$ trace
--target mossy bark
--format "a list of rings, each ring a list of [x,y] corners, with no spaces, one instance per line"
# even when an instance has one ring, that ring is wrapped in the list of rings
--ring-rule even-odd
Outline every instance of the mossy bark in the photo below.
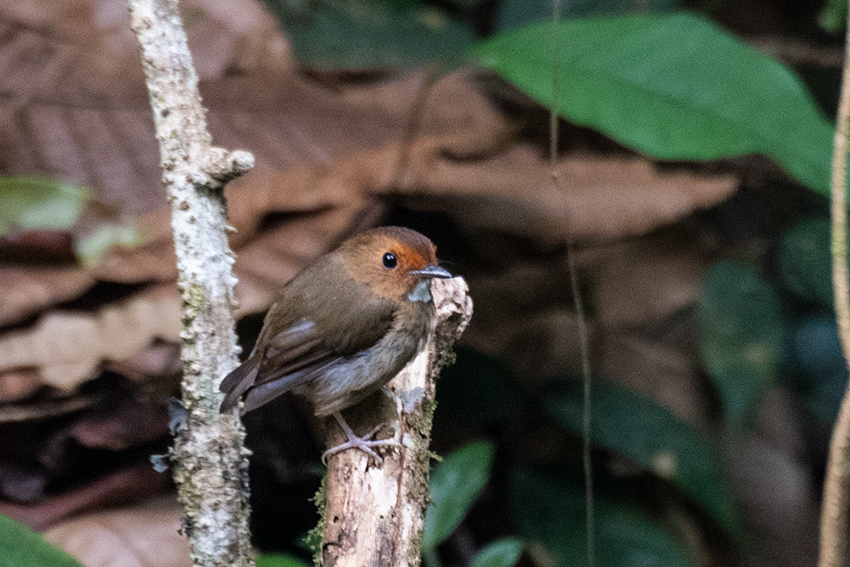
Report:
[[[217,388],[218,380],[235,366],[237,350],[232,313],[234,277],[232,273],[233,256],[228,247],[225,202],[222,189],[227,181],[253,167],[253,157],[245,152],[229,152],[212,146],[198,92],[197,80],[175,0],[128,0],[134,32],[139,40],[160,151],[163,180],[172,209],[172,222],[183,306],[182,354],[184,369],[182,395],[187,417],[170,452],[179,499],[184,507],[184,529],[190,540],[194,564],[207,567],[253,565],[248,528],[247,459],[243,445],[244,431],[236,415],[220,416],[218,409],[222,397]]]

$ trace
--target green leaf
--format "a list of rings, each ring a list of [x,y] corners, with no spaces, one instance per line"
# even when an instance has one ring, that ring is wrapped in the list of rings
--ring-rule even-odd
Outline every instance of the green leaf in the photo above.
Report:
[[[480,442],[470,444],[454,452],[435,467],[431,475],[430,485],[431,505],[426,512],[423,542],[423,549],[428,550],[438,545],[451,534],[478,498],[489,480],[493,463],[494,449],[492,443]]]
[[[818,22],[821,27],[826,31],[833,34],[841,33],[845,28],[847,21],[847,10],[848,8],[846,0],[827,0],[826,4],[822,9],[819,15]]]
[[[848,372],[842,352],[835,316],[830,313],[804,317],[794,326],[790,352],[790,360],[794,378],[790,384],[801,398],[813,416],[829,427],[835,422],[843,395],[847,388]]]
[[[503,0],[499,5],[496,26],[496,32],[502,32],[519,28],[529,24],[540,22],[547,22],[551,23],[553,15],[553,0]],[[595,16],[607,16],[618,14],[633,13],[635,9],[634,0],[574,0],[561,4],[561,19]],[[640,11],[644,13],[656,13],[667,12],[677,8],[679,4],[679,0],[642,0]]]
[[[112,224],[99,227],[94,233],[78,241],[75,245],[75,254],[87,265],[95,265],[99,262],[103,255],[111,246],[116,245],[128,247],[138,246],[144,242],[143,238],[136,227]]]
[[[479,552],[473,559],[468,567],[513,567],[517,562],[522,552],[522,542],[517,538],[503,538],[490,544]]]
[[[67,230],[75,223],[85,204],[90,199],[89,192],[85,189],[57,181],[33,176],[0,177],[0,236],[7,234],[11,229],[38,230]]]
[[[591,439],[594,445],[619,452],[676,486],[704,509],[732,539],[739,537],[740,527],[732,492],[723,465],[722,455],[708,438],[661,406],[630,391],[609,383],[598,383],[593,385]],[[547,396],[547,409],[565,427],[579,434],[583,432],[583,384],[573,379],[558,384]]]
[[[316,68],[327,69],[411,68],[436,59],[450,60],[458,55],[474,41],[473,31],[451,18],[445,11],[422,2],[374,0],[347,1],[341,0],[317,0],[310,2],[270,2],[271,8],[277,11],[298,58],[302,63]]]
[[[529,540],[540,541],[552,556],[556,565],[566,567],[578,567],[587,565],[584,488],[580,474],[547,474],[520,469],[512,473],[509,497],[518,528]],[[679,544],[669,528],[633,504],[614,486],[596,492],[594,529],[597,567],[644,567],[650,565],[683,567],[700,565]]]
[[[83,567],[73,557],[46,542],[41,536],[35,533],[25,526],[5,516],[0,515],[0,567]]]
[[[287,554],[261,554],[256,557],[256,567],[311,567],[311,565],[292,556]]]
[[[574,123],[597,130],[625,145],[661,160],[707,160],[750,154],[765,154],[778,162],[792,176],[818,192],[828,195],[833,126],[824,119],[805,87],[791,71],[749,47],[710,22],[688,13],[668,15],[640,15],[565,21],[559,27],[557,113]],[[495,71],[547,107],[552,105],[553,42],[552,23],[543,23],[500,35],[475,47],[469,52],[476,62]]]
[[[729,262],[719,262],[710,269],[702,283],[700,306],[701,348],[705,365],[721,396],[728,425],[739,430],[753,414],[763,395],[777,380],[779,363],[785,337],[780,303],[771,285],[762,279],[753,266]]]
[[[784,283],[797,292],[830,306],[833,304],[833,296],[831,266],[831,229],[828,219],[807,219],[797,223],[784,233],[782,240],[780,256],[781,262],[781,273]]]

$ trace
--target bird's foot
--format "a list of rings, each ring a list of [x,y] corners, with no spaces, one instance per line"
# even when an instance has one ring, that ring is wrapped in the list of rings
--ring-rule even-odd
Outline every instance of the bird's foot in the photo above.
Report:
[[[401,444],[393,439],[373,440],[372,437],[382,428],[381,424],[365,435],[357,437],[339,413],[335,413],[334,415],[347,437],[347,441],[333,447],[324,452],[322,456],[322,463],[326,465],[329,457],[348,449],[359,449],[374,459],[379,467],[382,463],[382,457],[372,449],[378,447],[389,447],[402,448]]]

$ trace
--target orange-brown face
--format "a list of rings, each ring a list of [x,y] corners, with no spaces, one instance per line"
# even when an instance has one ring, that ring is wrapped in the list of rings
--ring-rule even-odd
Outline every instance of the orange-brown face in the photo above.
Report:
[[[374,294],[389,299],[399,299],[409,293],[427,277],[414,272],[437,266],[436,248],[431,241],[419,233],[408,229],[397,227],[383,227],[358,235],[342,245],[350,251],[346,256],[350,259],[349,272],[356,281],[370,285]]]

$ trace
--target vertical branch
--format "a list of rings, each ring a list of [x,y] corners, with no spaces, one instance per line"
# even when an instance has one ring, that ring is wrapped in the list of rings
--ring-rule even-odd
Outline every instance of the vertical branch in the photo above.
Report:
[[[179,272],[179,287],[183,301],[182,355],[184,376],[182,390],[187,417],[171,452],[179,498],[184,508],[184,529],[190,538],[194,565],[252,565],[247,520],[247,462],[243,446],[244,432],[236,415],[219,417],[220,394],[217,389],[217,378],[226,374],[235,364],[236,344],[232,313],[233,290],[232,255],[227,244],[224,183],[253,167],[253,157],[246,152],[230,152],[212,147],[198,90],[198,82],[175,0],[128,0],[134,32],[141,46],[143,66],[148,87],[160,151],[164,182],[172,210],[172,221]]]
[[[584,479],[585,505],[586,556],[587,567],[595,567],[595,531],[592,456],[592,371],[591,367],[588,325],[578,279],[578,270],[576,264],[576,247],[571,233],[567,245],[567,264],[570,288],[573,298],[573,306],[576,316],[582,372],[583,388],[583,411],[582,460]],[[560,91],[558,67],[561,55],[560,49],[561,37],[560,27],[561,11],[561,0],[553,0],[552,33],[552,73],[550,119],[549,156],[552,182],[555,188],[560,190],[561,186],[557,163],[558,158],[559,128],[557,108],[559,103]]]
[[[850,45],[850,22],[848,20],[842,83],[835,137],[831,179],[832,251],[834,300],[839,334],[845,359],[850,365],[850,291],[848,287],[847,244],[847,209],[846,194],[848,135],[850,128],[850,67],[847,56]],[[831,439],[821,517],[820,550],[819,567],[837,567],[844,564],[847,547],[847,541],[850,469],[850,389],[844,395]]]
[[[459,278],[448,280],[432,280],[432,294],[436,308],[434,326],[423,349],[388,385],[392,400],[379,408],[356,406],[348,414],[353,427],[368,430],[378,424],[395,431],[395,439],[404,446],[387,454],[381,467],[370,466],[367,456],[361,451],[345,451],[332,457],[328,468],[322,533],[321,560],[326,567],[359,567],[364,565],[403,567],[419,565],[425,512],[429,503],[428,488],[430,456],[429,446],[432,418],[435,405],[435,379],[454,343],[468,324],[472,313],[472,303],[465,280]]]

